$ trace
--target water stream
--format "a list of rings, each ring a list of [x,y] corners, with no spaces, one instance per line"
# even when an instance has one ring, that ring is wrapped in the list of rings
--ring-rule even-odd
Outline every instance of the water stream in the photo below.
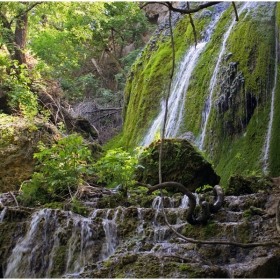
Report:
[[[274,82],[272,91],[271,96],[271,100],[270,113],[268,127],[264,145],[264,151],[263,160],[264,164],[263,168],[263,172],[267,172],[269,164],[268,160],[269,158],[269,153],[271,137],[272,128],[274,115],[275,97],[276,86],[277,84],[278,71],[277,67],[278,63],[278,28],[277,23],[276,21],[275,32],[275,55],[274,78]]]
[[[212,108],[212,101],[215,90],[215,88],[217,80],[217,75],[221,65],[220,66],[225,51],[226,49],[226,45],[227,41],[232,29],[235,25],[236,23],[235,18],[234,18],[231,24],[228,28],[226,33],[224,34],[223,39],[222,45],[220,49],[219,54],[215,68],[213,72],[212,79],[211,77],[209,88],[209,94],[206,99],[204,109],[202,113],[202,123],[203,121],[202,133],[199,142],[199,149],[201,150],[203,149],[206,133],[209,116],[211,112]],[[238,8],[238,14],[240,15],[245,9],[250,7],[250,2],[245,2],[239,10]]]
[[[208,42],[209,42],[215,26],[219,19],[221,15],[221,13],[216,14],[207,28],[207,32],[205,35],[204,40],[198,43],[196,47],[194,45],[189,48],[178,67],[177,67],[175,76],[172,82],[170,94],[168,104],[168,112],[166,126],[166,137],[174,137],[178,136],[179,131],[182,121],[183,115],[183,111],[185,107],[186,97],[189,84],[190,78],[195,67],[199,57]],[[162,128],[164,118],[165,110],[165,100],[161,100],[161,109],[159,114],[153,122],[151,126],[140,145],[145,146],[149,145],[155,139],[157,134],[159,135],[160,131]]]

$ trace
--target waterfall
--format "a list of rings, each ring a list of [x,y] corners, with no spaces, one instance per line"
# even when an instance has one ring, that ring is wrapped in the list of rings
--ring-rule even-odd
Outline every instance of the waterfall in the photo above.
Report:
[[[186,96],[189,84],[190,79],[199,57],[208,42],[209,42],[215,26],[219,19],[221,14],[216,15],[207,28],[207,32],[203,41],[198,43],[197,46],[194,45],[189,48],[178,67],[177,67],[175,76],[172,82],[170,96],[169,95],[168,112],[166,126],[166,137],[174,137],[178,136],[179,131],[183,116],[183,111],[185,106]],[[159,134],[162,127],[164,118],[165,110],[165,100],[162,100],[160,105],[161,109],[159,114],[152,124],[146,135],[140,145],[145,146],[149,145],[155,139],[157,134]]]
[[[109,219],[109,216],[111,209],[109,209],[106,214],[106,216],[103,220],[102,223],[105,233],[105,243],[103,244],[102,251],[100,256],[100,260],[103,260],[109,258],[114,252],[117,245],[117,240],[118,242],[117,235],[117,227],[116,220],[119,210],[115,210],[117,211],[115,212],[112,220]]]
[[[274,83],[271,95],[270,117],[268,125],[268,128],[265,140],[264,147],[264,153],[263,160],[264,164],[263,168],[263,172],[266,172],[268,168],[269,163],[268,162],[270,145],[271,135],[273,122],[275,101],[275,94],[277,82],[278,71],[277,67],[278,63],[278,31],[277,22],[276,20],[275,33],[275,62],[274,73],[275,71],[274,78]]]
[[[11,255],[8,260],[7,265],[6,271],[4,277],[7,278],[18,278],[31,277],[29,278],[35,277],[35,269],[31,266],[33,266],[32,260],[40,246],[39,242],[36,238],[36,232],[38,231],[38,227],[39,223],[44,215],[44,211],[48,209],[44,209],[35,213],[32,218],[29,229],[26,235],[22,239],[18,241],[16,246],[13,250]],[[43,248],[49,245],[48,243],[43,244]]]
[[[80,273],[84,266],[93,261],[92,255],[92,250],[96,237],[96,233],[92,226],[92,219],[82,217],[71,212],[66,212],[58,210],[48,209],[43,209],[32,214],[32,219],[25,235],[18,240],[7,262],[7,267],[4,276],[6,278],[45,278],[43,277],[51,278],[54,266],[58,266],[55,262],[55,257],[63,247],[65,251],[65,270],[69,273]],[[68,232],[72,233],[69,239],[66,238]],[[64,219],[65,225],[59,222]]]
[[[236,23],[235,18],[234,18],[226,33],[224,34],[223,39],[222,45],[220,49],[218,58],[212,77],[210,81],[209,90],[209,94],[206,99],[204,109],[202,113],[202,119],[203,125],[202,132],[199,143],[199,149],[201,150],[203,149],[206,133],[207,126],[210,113],[211,113],[212,105],[212,101],[216,83],[217,79],[217,75],[220,67],[221,61],[225,51],[226,47],[226,43],[233,27],[234,27]],[[238,14],[241,14],[244,10],[250,6],[250,3],[246,2],[238,11]]]
[[[78,215],[73,215],[71,212],[67,221],[68,227],[72,226],[72,234],[68,242],[68,254],[67,258],[66,271],[72,274],[81,272],[81,270],[92,258],[91,249],[95,243],[92,241],[93,231],[91,227],[92,219],[82,217]]]

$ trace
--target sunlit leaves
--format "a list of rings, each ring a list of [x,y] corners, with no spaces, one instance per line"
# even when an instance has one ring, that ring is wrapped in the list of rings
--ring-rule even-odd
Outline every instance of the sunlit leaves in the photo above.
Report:
[[[130,154],[129,152],[124,151],[120,148],[112,150],[108,150],[105,156],[98,161],[98,162],[94,164],[95,170],[99,177],[100,177],[100,181],[107,181],[108,186],[115,187],[120,184],[126,189],[131,186],[135,183],[134,178],[134,174],[137,168],[139,167],[138,162],[138,155],[135,150],[134,154]]]
[[[84,181],[87,175],[92,174],[91,161],[91,153],[86,144],[83,143],[83,137],[73,134],[58,141],[58,143],[54,144],[50,147],[45,146],[43,143],[39,143],[38,147],[39,151],[33,155],[38,160],[37,172],[33,173],[31,180],[23,186],[23,200],[24,200],[31,204],[38,200],[42,203],[49,202],[53,200],[61,201],[71,196],[70,192],[74,192]]]

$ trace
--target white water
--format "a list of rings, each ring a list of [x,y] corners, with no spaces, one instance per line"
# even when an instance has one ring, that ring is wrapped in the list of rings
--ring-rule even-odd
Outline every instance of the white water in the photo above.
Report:
[[[272,128],[273,123],[275,100],[275,94],[277,82],[278,72],[277,66],[278,62],[278,32],[277,21],[276,24],[275,31],[276,29],[275,36],[275,66],[274,73],[275,71],[274,78],[274,82],[273,89],[271,95],[271,96],[270,117],[268,125],[268,128],[264,145],[264,153],[263,160],[264,164],[263,168],[263,172],[266,172],[268,168],[269,163],[268,162],[270,145]]]
[[[221,48],[219,52],[219,56],[210,82],[209,90],[210,92],[207,98],[206,97],[205,105],[204,109],[202,113],[202,117],[203,125],[202,132],[199,143],[199,149],[201,150],[203,149],[206,133],[209,116],[211,112],[212,106],[212,101],[216,83],[217,79],[217,76],[224,53],[226,48],[226,44],[229,36],[233,27],[234,27],[236,23],[235,18],[234,18],[231,24],[228,28],[226,33],[224,34]],[[245,9],[250,7],[250,2],[246,2],[238,11],[239,16],[244,10]]]
[[[115,211],[114,216],[112,220],[109,219],[109,216],[111,209],[109,209],[106,214],[106,216],[103,220],[102,222],[105,233],[105,242],[103,245],[100,257],[100,260],[103,260],[109,258],[114,252],[117,246],[118,239],[117,236],[117,227],[116,220],[119,210]]]
[[[176,71],[175,77],[172,82],[170,95],[168,102],[168,113],[167,117],[165,133],[166,133],[165,137],[174,137],[178,136],[179,129],[182,122],[183,112],[185,105],[186,96],[189,84],[190,78],[198,60],[199,56],[202,52],[206,45],[209,41],[215,25],[220,17],[220,14],[214,17],[214,19],[207,28],[207,33],[205,37],[205,40],[197,44],[197,46],[191,46],[186,53],[182,61],[178,67]],[[165,112],[165,100],[161,100],[161,109],[159,114],[152,124],[146,135],[143,140],[140,144],[140,146],[148,146],[151,142],[157,138],[160,139],[160,134],[163,124]]]
[[[2,223],[4,219],[6,212],[7,209],[8,208],[4,207],[0,214],[0,223]]]
[[[68,223],[68,227],[72,227],[72,234],[69,240],[66,269],[67,273],[79,273],[87,263],[89,263],[92,257],[91,250],[94,244],[93,240],[92,242],[93,231],[91,227],[92,219],[83,217],[70,213],[67,223]]]
[[[7,264],[7,268],[5,273],[4,278],[21,278],[23,274],[26,277],[34,277],[35,272],[31,268],[31,261],[32,257],[35,252],[33,251],[38,249],[35,242],[34,237],[38,228],[39,221],[42,219],[44,209],[39,212],[36,212],[33,216],[32,220],[30,224],[30,228],[25,237],[18,241],[16,246],[13,250],[11,255],[8,260]]]

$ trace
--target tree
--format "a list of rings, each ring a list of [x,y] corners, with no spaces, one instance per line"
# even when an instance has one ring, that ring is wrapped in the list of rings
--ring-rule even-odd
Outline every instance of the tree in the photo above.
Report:
[[[13,59],[17,60],[21,64],[26,64],[26,60],[25,49],[27,36],[28,22],[28,14],[33,8],[42,2],[7,2],[1,2],[0,5],[1,12],[0,13],[0,23],[2,26],[2,34],[3,40],[2,44],[5,43]]]

